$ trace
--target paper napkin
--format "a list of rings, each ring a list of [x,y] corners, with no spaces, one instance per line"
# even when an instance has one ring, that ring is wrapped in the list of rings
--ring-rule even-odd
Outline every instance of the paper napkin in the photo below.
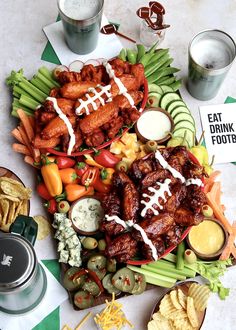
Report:
[[[84,62],[89,59],[103,58],[107,58],[107,59],[111,58],[115,56],[121,51],[122,45],[118,38],[115,34],[106,35],[99,33],[99,38],[97,47],[94,51],[86,55],[79,55],[72,52],[67,46],[64,38],[62,22],[59,21],[44,27],[43,29],[55,52],[58,58],[63,65],[68,65],[75,60],[80,60]],[[103,16],[102,21],[102,26],[109,24],[105,16]]]
[[[45,295],[43,299],[39,305],[33,310],[25,314],[19,315],[12,315],[0,312],[0,330],[31,330],[35,326],[41,321],[57,307],[63,303],[67,298],[68,300],[68,295],[66,291],[42,263],[41,264],[45,271],[47,278],[47,290]]]

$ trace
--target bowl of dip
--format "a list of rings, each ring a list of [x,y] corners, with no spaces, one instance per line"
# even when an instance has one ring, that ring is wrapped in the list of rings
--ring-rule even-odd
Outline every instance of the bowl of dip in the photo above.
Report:
[[[172,118],[169,113],[165,110],[158,107],[152,107],[154,108],[149,108],[144,111],[143,112],[137,121],[135,125],[135,131],[139,138],[142,142],[146,142],[150,140],[156,141],[159,144],[166,142],[171,137],[171,133],[174,128],[174,123]]]
[[[84,235],[93,235],[97,233],[99,229],[100,222],[101,222],[104,216],[104,212],[99,199],[95,197],[91,196],[87,196],[79,199],[72,204],[69,213],[69,217],[71,220],[74,228],[79,234]]]
[[[193,226],[190,231],[186,239],[189,246],[195,253],[198,257],[204,260],[213,260],[218,258],[222,252],[226,245],[228,240],[228,235],[227,231],[223,225],[217,220],[212,218],[204,218],[206,219],[197,226]]]

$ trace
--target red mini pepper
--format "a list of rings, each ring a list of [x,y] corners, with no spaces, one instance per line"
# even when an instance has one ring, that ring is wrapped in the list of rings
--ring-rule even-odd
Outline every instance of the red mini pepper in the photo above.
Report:
[[[75,164],[75,160],[71,158],[62,156],[58,156],[57,158],[56,156],[55,162],[58,166],[59,169],[64,169],[73,167]]]
[[[105,167],[112,168],[114,168],[116,164],[120,161],[120,159],[114,155],[108,150],[104,149],[98,151],[96,151],[94,156],[94,160],[99,164]]]
[[[47,209],[50,214],[53,214],[57,212],[57,203],[55,199],[53,198],[49,200],[43,205],[47,208]]]
[[[111,186],[103,183],[103,182],[100,178],[100,176],[99,169],[94,167],[95,168],[90,168],[84,173],[82,177],[81,182],[86,187],[92,186],[96,190],[101,193],[106,193],[110,191]]]
[[[36,189],[39,196],[46,200],[48,200],[52,199],[52,197],[49,192],[46,186],[43,182],[42,182],[38,184]]]
[[[77,175],[80,177],[82,177],[82,175],[86,172],[89,167],[85,162],[77,162],[75,166],[74,167],[75,170]]]

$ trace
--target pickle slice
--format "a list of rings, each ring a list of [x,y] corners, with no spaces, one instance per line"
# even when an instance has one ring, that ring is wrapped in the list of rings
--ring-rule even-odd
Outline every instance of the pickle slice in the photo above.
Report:
[[[125,267],[117,271],[115,274],[112,278],[112,284],[119,290],[123,292],[131,292],[135,284],[134,272],[129,269]]]
[[[135,273],[134,272],[135,283],[133,288],[131,292],[131,293],[135,295],[141,294],[145,291],[146,287],[146,283],[145,276],[143,274]]]
[[[121,291],[116,288],[112,283],[112,280],[113,274],[108,274],[103,278],[102,282],[103,286],[107,291],[108,293],[112,294],[114,292],[117,296]]]

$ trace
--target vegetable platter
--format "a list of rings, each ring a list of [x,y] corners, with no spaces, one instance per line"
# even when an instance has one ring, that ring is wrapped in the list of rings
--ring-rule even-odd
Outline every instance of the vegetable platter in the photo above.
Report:
[[[13,150],[23,154],[25,162],[35,167],[39,179],[36,189],[51,216],[54,236],[58,244],[59,261],[63,270],[63,284],[70,293],[75,309],[84,309],[103,303],[114,294],[118,297],[131,294],[137,295],[154,285],[170,288],[178,281],[195,277],[198,273],[207,279],[211,290],[218,293],[223,300],[229,292],[221,283],[219,278],[231,262],[230,255],[236,256],[234,241],[236,231],[234,223],[232,227],[224,216],[224,209],[220,201],[220,183],[215,181],[218,173],[214,171],[206,149],[200,143],[196,145],[196,134],[195,123],[190,111],[178,91],[182,81],[174,76],[179,70],[171,66],[172,60],[167,49],[156,49],[156,45],[147,50],[141,45],[137,45],[137,50],[123,49],[117,57],[110,60],[100,59],[86,62],[76,61],[67,66],[58,66],[52,72],[44,67],[30,80],[24,77],[23,70],[13,71],[7,81],[13,92],[12,115],[19,118],[19,124],[11,133],[18,142],[13,144]],[[226,244],[219,259],[209,262],[200,259],[189,249],[184,240],[193,227],[198,227],[206,217],[215,217],[227,230]],[[174,127],[165,143],[159,145],[156,140],[143,141],[135,132],[134,126],[145,113],[145,107],[149,109],[159,107],[173,119]]]

